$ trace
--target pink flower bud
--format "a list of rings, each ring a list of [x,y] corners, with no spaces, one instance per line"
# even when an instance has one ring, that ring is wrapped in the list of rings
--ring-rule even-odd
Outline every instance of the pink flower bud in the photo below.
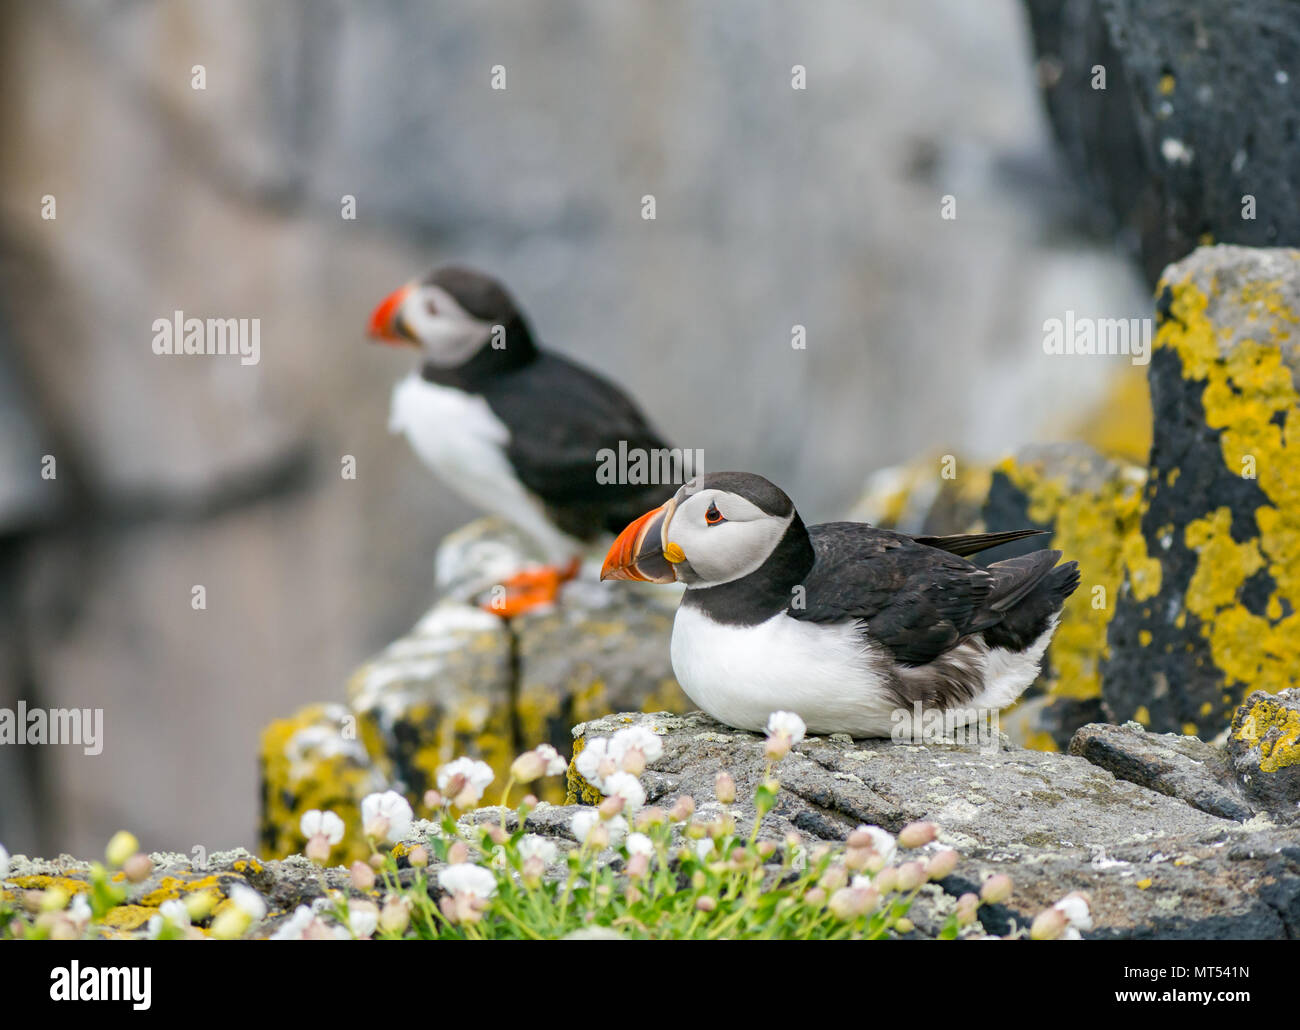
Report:
[[[915,822],[906,825],[896,838],[899,846],[910,849],[924,846],[934,840],[937,834],[937,826],[931,822]]]
[[[973,893],[966,893],[959,897],[956,908],[957,921],[959,926],[966,926],[971,925],[975,922],[979,905],[979,897]]]
[[[545,862],[538,856],[534,855],[526,859],[522,865],[521,878],[524,886],[530,889],[535,889],[541,885],[543,875],[545,871]]]
[[[928,879],[932,881],[942,880],[952,874],[959,860],[958,853],[950,849],[945,849],[932,857],[927,864],[926,870]]]
[[[898,889],[898,870],[894,867],[887,867],[878,871],[874,876],[872,883],[882,893],[892,893]]]
[[[332,849],[327,837],[321,833],[317,833],[308,841],[304,853],[308,859],[319,864],[323,864],[328,861]]]
[[[853,830],[847,838],[847,842],[848,847],[858,849],[872,849],[874,846],[874,841],[870,832],[863,828]]]
[[[918,861],[912,861],[897,867],[898,883],[898,890],[905,892],[912,891],[926,881],[925,865]]]
[[[621,761],[621,770],[638,777],[646,770],[646,759],[644,754],[639,748],[629,748],[624,754]]]
[[[849,878],[847,870],[841,865],[831,865],[823,874],[818,881],[818,885],[829,891],[834,891],[847,885]]]
[[[530,811],[536,808],[539,802],[537,797],[533,794],[530,793],[523,798],[521,803],[523,808],[527,811]]]
[[[766,860],[772,857],[775,853],[777,845],[773,841],[765,840],[758,842],[756,847],[758,855],[761,859]]]
[[[643,877],[647,874],[649,867],[649,856],[642,852],[632,855],[627,864],[626,868],[626,872],[629,877],[633,879],[639,879]]]
[[[153,865],[147,855],[137,852],[128,858],[123,867],[124,874],[131,883],[140,883],[148,879],[152,873]]]
[[[686,822],[693,814],[695,810],[695,805],[693,797],[685,795],[676,800],[669,813],[669,818],[676,823]]]
[[[360,860],[355,860],[350,867],[351,882],[357,890],[368,891],[373,887],[376,879],[374,871],[369,865]]]
[[[767,738],[764,745],[764,753],[767,758],[776,761],[782,760],[789,752],[792,746],[792,742],[788,734],[782,732],[778,732]]]
[[[1042,912],[1034,919],[1030,931],[1030,939],[1035,940],[1054,940],[1060,937],[1068,925],[1068,918],[1065,912],[1060,909],[1053,907]]]
[[[823,888],[815,887],[806,892],[804,896],[805,903],[814,908],[819,908],[826,903],[827,893]]]
[[[499,845],[504,845],[509,838],[509,834],[497,822],[489,822],[484,826],[484,831],[494,844]]]
[[[434,789],[429,789],[424,793],[423,800],[424,805],[430,809],[438,809],[443,803],[443,797],[441,793]]]
[[[429,855],[427,850],[423,845],[418,845],[411,849],[407,857],[409,865],[416,868],[422,868],[428,865],[429,861]]]
[[[598,807],[598,811],[602,820],[609,820],[621,813],[625,805],[625,799],[620,795],[613,795],[604,798]]]
[[[469,850],[467,844],[463,841],[458,840],[451,844],[448,850],[447,860],[448,864],[461,864],[469,861]]]
[[[527,751],[515,759],[510,768],[510,774],[517,782],[527,783],[539,778],[545,774],[547,763],[545,759],[535,751]]]
[[[695,905],[696,909],[702,912],[711,912],[715,910],[717,906],[716,899],[706,895],[698,898]]]
[[[409,924],[410,904],[405,898],[390,897],[385,903],[379,915],[379,926],[385,933],[400,934],[404,932]]]
[[[1002,874],[997,874],[984,881],[980,891],[980,897],[984,901],[993,905],[1007,900],[1012,894],[1013,884],[1009,876]]]
[[[722,805],[729,805],[734,803],[736,799],[736,786],[733,778],[728,772],[722,771],[715,776],[715,796]]]
[[[849,847],[845,852],[844,863],[847,868],[853,871],[860,871],[864,869],[867,862],[873,853],[866,849],[853,847]]]
[[[587,836],[585,843],[594,850],[601,850],[609,846],[610,840],[610,836],[609,831],[605,823],[599,822],[593,826]]]

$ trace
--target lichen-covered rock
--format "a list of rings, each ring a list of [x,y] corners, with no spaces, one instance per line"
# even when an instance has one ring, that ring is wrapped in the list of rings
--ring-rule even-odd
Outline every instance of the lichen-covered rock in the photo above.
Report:
[[[1300,821],[1300,689],[1288,689],[1272,695],[1260,691],[1252,693],[1235,714],[1227,741],[1227,750],[1231,759],[1232,769],[1249,798],[1279,820],[1290,822]]]
[[[516,742],[512,711],[515,673],[511,630],[503,619],[469,604],[447,599],[434,606],[408,635],[397,640],[355,672],[347,686],[348,703],[360,720],[364,739],[386,774],[415,799],[435,784],[436,768],[463,754],[486,761],[500,777],[514,758]]]
[[[1122,726],[1094,724],[1081,727],[1070,742],[1069,752],[1113,773],[1116,777],[1182,800],[1198,809],[1223,818],[1242,821],[1252,818],[1260,809],[1248,802],[1235,782],[1227,755],[1213,745],[1192,736],[1149,733],[1139,724],[1130,722]]]
[[[1206,247],[1165,271],[1158,308],[1158,327],[1149,371],[1155,426],[1148,485],[1142,504],[1139,533],[1126,540],[1125,583],[1107,630],[1107,655],[1102,664],[1105,704],[1115,720],[1134,719],[1154,729],[1217,735],[1249,689],[1277,692],[1300,677],[1300,435],[1297,431],[1300,361],[1295,333],[1300,321],[1300,251]]]
[[[369,793],[386,789],[387,780],[360,739],[358,720],[352,710],[341,704],[311,705],[290,717],[272,722],[263,732],[260,749],[261,807],[259,836],[263,854],[281,856],[301,851],[306,842],[298,828],[302,813],[314,809],[331,809],[343,818],[349,834],[341,848],[349,860],[365,857],[369,852],[360,836],[360,801]]]
[[[1028,925],[1035,915],[1074,889],[1090,896],[1096,937],[1287,938],[1300,934],[1300,828],[1280,828],[1258,816],[1244,823],[1211,815],[1180,799],[1118,778],[1080,757],[1011,748],[1003,741],[982,749],[949,742],[897,745],[884,741],[856,741],[837,737],[805,739],[772,772],[782,783],[776,806],[762,822],[761,836],[775,838],[794,832],[807,841],[842,841],[858,823],[876,824],[895,832],[910,820],[927,819],[939,825],[938,845],[956,848],[963,856],[953,874],[939,884],[949,897],[977,889],[987,876],[1001,871],[1012,876],[1016,888],[1009,902],[980,912],[986,929],[997,934]],[[713,779],[723,768],[735,778],[738,802],[730,808],[742,833],[753,825],[753,787],[769,774],[761,737],[730,729],[699,713],[684,715],[623,713],[574,727],[576,753],[591,739],[637,723],[661,735],[665,753],[641,777],[650,803],[669,803],[682,794],[692,795],[705,818],[718,810]],[[572,768],[570,780],[575,796],[600,797]],[[552,809],[552,822],[563,825],[565,809]]]
[[[265,921],[255,929],[255,935],[264,936],[297,907],[323,897],[325,887],[353,894],[345,867],[320,868],[299,855],[283,861],[261,861],[243,849],[205,854],[197,847],[194,854],[156,853],[150,855],[154,868],[151,877],[139,884],[122,884],[128,892],[124,901],[108,912],[98,936],[110,938],[141,938],[147,936],[149,919],[159,914],[164,902],[183,899],[190,894],[211,894],[210,914],[193,925],[199,934],[207,937],[210,924],[228,904],[232,886],[241,885],[256,890],[268,907]],[[53,860],[14,855],[4,884],[3,897],[20,904],[50,888],[62,888],[70,897],[90,891],[90,863],[65,855]]]

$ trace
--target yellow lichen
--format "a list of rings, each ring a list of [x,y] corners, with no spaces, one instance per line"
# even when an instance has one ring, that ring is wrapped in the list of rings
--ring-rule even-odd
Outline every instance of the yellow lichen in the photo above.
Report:
[[[1220,451],[1226,468],[1233,474],[1254,480],[1268,501],[1253,512],[1259,536],[1239,544],[1230,535],[1231,514],[1223,507],[1188,525],[1185,540],[1199,557],[1186,597],[1187,608],[1201,618],[1213,661],[1227,683],[1275,692],[1294,683],[1300,667],[1300,493],[1300,436],[1284,432],[1300,400],[1281,348],[1300,320],[1286,305],[1277,282],[1259,281],[1243,285],[1236,300],[1257,318],[1245,328],[1215,327],[1209,316],[1210,296],[1221,288],[1216,281],[1204,290],[1189,278],[1171,286],[1171,315],[1157,333],[1156,346],[1173,349],[1181,360],[1184,378],[1205,381],[1202,397],[1208,427],[1220,430]],[[1240,599],[1245,580],[1263,569],[1276,585],[1263,614],[1249,611]],[[1284,602],[1293,614],[1284,619]]]
[[[1287,767],[1300,765],[1300,712],[1271,700],[1257,700],[1239,716],[1239,725],[1232,730],[1235,737],[1250,746],[1258,746],[1260,750],[1259,768],[1264,772],[1274,772]]]

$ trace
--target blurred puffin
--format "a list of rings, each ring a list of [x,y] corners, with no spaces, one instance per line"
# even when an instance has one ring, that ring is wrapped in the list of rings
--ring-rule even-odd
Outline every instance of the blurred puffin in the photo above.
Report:
[[[605,449],[666,448],[634,403],[613,384],[569,360],[539,348],[522,313],[500,282],[465,267],[447,266],[395,290],[372,312],[368,334],[380,342],[419,348],[422,364],[393,388],[389,431],[404,433],[419,458],[464,499],[515,524],[541,546],[547,565],[524,571],[507,581],[504,603],[484,607],[508,617],[554,599],[562,582],[578,574],[584,544],[618,530],[638,513],[670,497],[676,486],[597,482],[598,451]]]
[[[602,578],[684,583],[686,588],[675,619],[671,643],[672,664],[681,687],[702,710],[730,726],[758,732],[777,709],[796,712],[814,733],[844,732],[856,737],[890,736],[898,709],[941,710],[953,715],[974,709],[998,710],[1013,702],[1034,679],[1064,602],[1080,582],[1076,561],[1057,565],[1062,552],[1045,549],[980,568],[964,556],[1041,532],[1033,530],[971,535],[914,537],[857,523],[841,522],[805,527],[789,496],[762,476],[724,471],[690,480],[672,499],[631,523],[615,541],[603,565]]]

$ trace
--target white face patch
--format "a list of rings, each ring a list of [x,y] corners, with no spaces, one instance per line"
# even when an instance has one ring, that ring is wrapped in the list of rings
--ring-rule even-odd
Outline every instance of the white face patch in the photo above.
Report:
[[[690,495],[679,503],[665,529],[665,544],[674,543],[683,550],[686,561],[698,579],[687,584],[688,588],[714,586],[744,577],[758,569],[776,548],[793,518],[793,513],[785,517],[771,515],[739,495],[716,489],[706,489]],[[715,509],[720,520],[710,522],[710,509]]]
[[[460,306],[447,291],[435,285],[425,284],[414,288],[404,301],[399,313],[401,320],[419,342],[428,360],[441,368],[455,368],[467,362],[490,338],[494,328],[493,324],[473,317]]]

